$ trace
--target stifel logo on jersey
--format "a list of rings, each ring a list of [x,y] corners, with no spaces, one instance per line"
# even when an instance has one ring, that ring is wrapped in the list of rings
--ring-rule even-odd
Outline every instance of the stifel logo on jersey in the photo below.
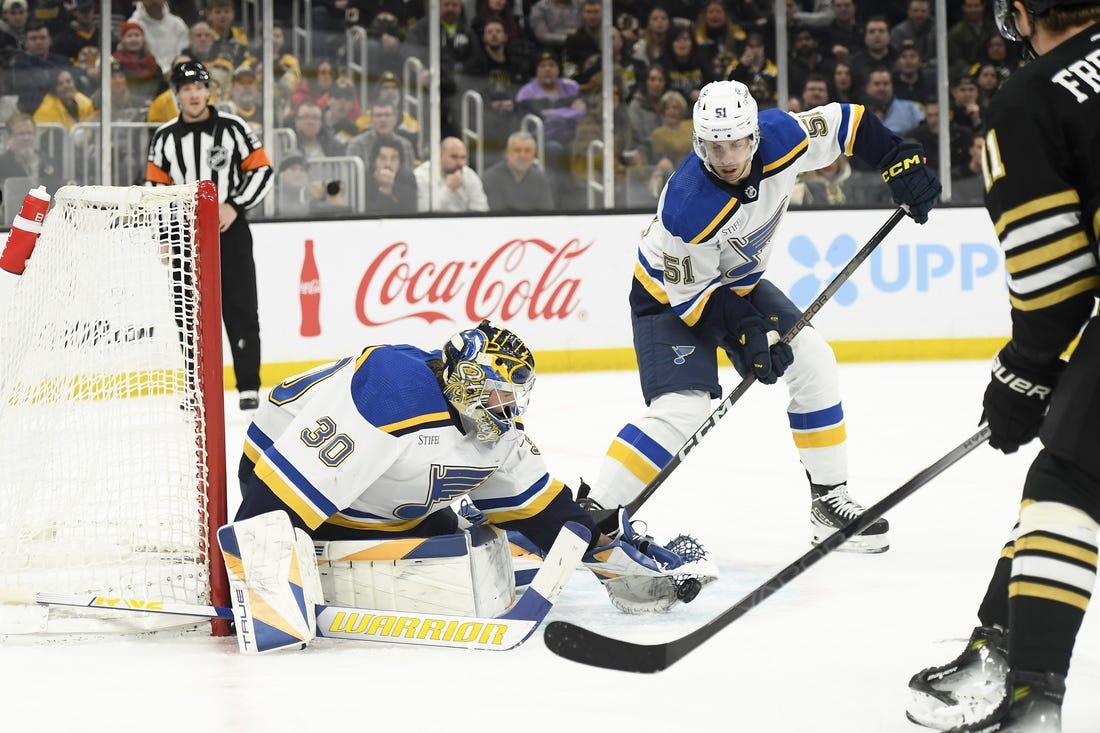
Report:
[[[397,242],[383,248],[367,268],[360,282],[356,296],[356,316],[365,326],[380,326],[411,318],[418,318],[430,324],[440,320],[475,322],[486,318],[507,321],[521,315],[531,320],[563,320],[578,309],[580,279],[566,276],[572,260],[586,253],[592,243],[582,244],[575,237],[559,247],[540,239],[513,239],[489,251],[483,259],[412,262],[408,242]]]

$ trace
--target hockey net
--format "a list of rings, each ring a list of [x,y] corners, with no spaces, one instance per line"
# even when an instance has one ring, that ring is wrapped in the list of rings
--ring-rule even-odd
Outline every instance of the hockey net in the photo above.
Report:
[[[215,529],[225,522],[225,459],[217,199],[212,182],[198,184],[150,188],[66,187],[59,189],[27,268],[0,314],[0,601],[0,633],[142,631],[197,624],[192,618],[34,605],[35,592],[84,594],[129,600],[227,605],[228,596],[219,554],[214,546]],[[225,633],[224,622],[215,622],[214,633]]]

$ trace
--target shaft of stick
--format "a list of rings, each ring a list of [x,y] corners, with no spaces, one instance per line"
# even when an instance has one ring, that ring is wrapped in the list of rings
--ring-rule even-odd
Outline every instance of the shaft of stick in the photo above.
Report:
[[[847,541],[864,530],[891,509],[988,440],[990,433],[989,427],[983,424],[978,431],[879,501],[866,509],[860,517],[836,531],[747,595],[740,601],[708,624],[716,630],[724,627],[758,605]]]
[[[991,430],[984,424],[978,431],[875,504],[867,508],[862,515],[835,532],[707,623],[679,638],[654,644],[643,644],[612,638],[565,621],[555,621],[547,626],[544,635],[545,644],[554,653],[577,662],[615,670],[650,673],[666,669],[711,639],[720,631],[747,613],[875,521],[888,511],[988,440]]]
[[[684,444],[680,449],[645,487],[637,497],[625,506],[631,517],[643,505],[719,421],[743,395],[756,380],[755,373],[750,372],[719,404],[706,421]],[[864,246],[832,280],[821,293],[805,310],[802,316],[781,339],[781,343],[790,343],[811,321],[821,309],[871,254],[906,214],[905,208],[899,206]],[[594,517],[599,523],[616,514],[613,509],[594,513]]]

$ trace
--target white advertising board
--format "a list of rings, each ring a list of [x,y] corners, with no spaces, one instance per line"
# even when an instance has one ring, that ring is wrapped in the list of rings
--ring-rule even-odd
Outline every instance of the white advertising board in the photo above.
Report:
[[[604,354],[607,367],[621,367],[622,354],[631,352],[631,332],[627,302],[638,237],[651,215],[597,215],[583,216],[439,218],[253,224],[265,369],[333,359],[374,343],[405,342],[427,347],[442,343],[451,333],[485,317],[514,329],[538,352]],[[924,227],[904,218],[813,321],[833,344],[1008,338],[1009,320],[1002,256],[988,217],[983,209],[937,209]],[[788,212],[774,237],[767,276],[801,306],[808,305],[889,217],[889,210]],[[317,275],[302,276],[307,240],[311,240]],[[316,303],[316,328],[309,330],[311,303]]]

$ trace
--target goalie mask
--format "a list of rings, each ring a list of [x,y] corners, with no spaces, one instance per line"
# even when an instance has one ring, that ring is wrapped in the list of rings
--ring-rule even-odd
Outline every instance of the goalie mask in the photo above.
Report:
[[[485,319],[477,327],[456,333],[442,348],[444,394],[457,411],[474,423],[478,440],[494,444],[506,433],[516,427],[516,420],[526,409],[535,377],[533,356],[521,339],[510,331],[494,327]]]
[[[728,182],[734,182],[747,174],[760,140],[757,103],[746,85],[736,81],[715,81],[703,87],[694,106],[692,120],[694,129],[693,146],[696,154],[712,172]]]

